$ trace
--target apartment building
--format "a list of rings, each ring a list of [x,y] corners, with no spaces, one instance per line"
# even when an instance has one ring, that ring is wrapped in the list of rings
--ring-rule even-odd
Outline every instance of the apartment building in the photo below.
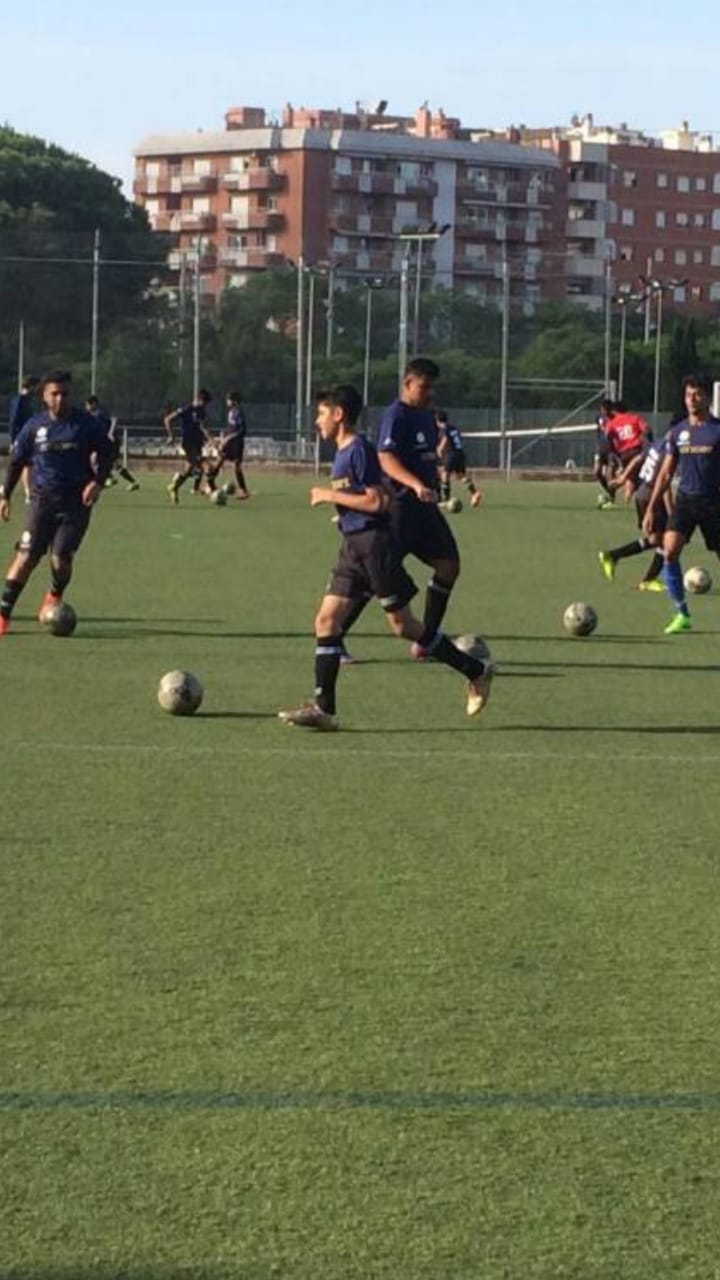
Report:
[[[556,151],[462,128],[459,121],[423,106],[413,117],[389,116],[385,102],[370,111],[358,107],[353,113],[286,106],[280,121],[268,121],[262,108],[240,107],[228,110],[222,132],[155,136],[144,139],[135,150],[135,199],[147,209],[153,228],[172,234],[171,268],[179,273],[184,262],[199,258],[203,292],[214,298],[225,288],[244,285],[253,272],[304,261],[334,267],[338,287],[379,276],[388,279],[397,275],[408,243],[401,235],[433,226],[445,232],[423,250],[422,284],[462,288],[482,301],[500,301],[504,258],[509,261],[512,294],[529,311],[540,298],[564,294],[558,266],[567,195],[567,177]]]
[[[598,126],[591,115],[574,119],[569,127],[516,131],[523,142],[555,152],[568,176],[566,293],[592,307],[603,307],[606,288],[605,275],[609,261],[612,290],[616,295],[636,291],[641,274],[666,286],[666,300],[700,314],[716,311],[720,298],[720,152],[709,135],[692,132],[686,122],[653,138],[626,126]]]

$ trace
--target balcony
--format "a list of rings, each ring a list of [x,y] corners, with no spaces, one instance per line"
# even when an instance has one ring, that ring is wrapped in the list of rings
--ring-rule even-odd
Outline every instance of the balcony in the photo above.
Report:
[[[237,248],[233,247],[226,247],[219,250],[219,260],[222,265],[229,268],[239,268],[262,269],[278,267],[283,265],[286,260],[282,253],[260,247]]]
[[[454,233],[457,238],[476,238],[480,239],[486,237],[494,238],[496,229],[496,218],[486,219],[457,218],[454,224]]]
[[[184,173],[180,175],[179,183],[180,191],[185,192],[205,193],[217,190],[217,175],[201,175],[190,173]]]
[[[278,172],[267,167],[258,167],[245,170],[229,171],[222,175],[222,182],[224,187],[229,190],[246,191],[278,191],[284,188],[286,183],[286,174]]]
[[[595,219],[567,219],[565,233],[569,239],[578,238],[601,239],[605,237],[605,224]]]
[[[580,255],[569,255],[566,261],[566,275],[575,277],[592,278],[603,278],[605,271],[605,260],[600,257]]]
[[[227,212],[220,215],[220,222],[223,227],[229,230],[263,230],[274,231],[283,230],[285,223],[285,216],[282,212],[274,210],[251,210],[243,212]]]
[[[605,183],[600,182],[580,181],[571,181],[568,185],[568,198],[583,201],[605,201],[608,197],[607,187]]]
[[[454,274],[466,276],[479,276],[495,278],[500,278],[502,271],[502,264],[491,259],[466,255],[460,255],[455,258],[454,267]]]
[[[207,212],[180,211],[171,216],[171,230],[192,231],[202,232],[215,230],[216,218],[213,213]]]
[[[342,234],[364,236],[375,236],[385,238],[392,238],[401,228],[395,225],[395,220],[389,217],[377,217],[367,214],[337,214],[332,219],[333,229]]]

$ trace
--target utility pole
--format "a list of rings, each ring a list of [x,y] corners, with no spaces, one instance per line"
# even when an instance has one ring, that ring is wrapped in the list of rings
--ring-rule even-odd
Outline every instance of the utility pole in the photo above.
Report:
[[[93,262],[92,271],[92,307],[91,330],[91,394],[95,395],[97,387],[97,359],[99,316],[99,285],[100,263],[100,230],[96,228],[94,235]]]

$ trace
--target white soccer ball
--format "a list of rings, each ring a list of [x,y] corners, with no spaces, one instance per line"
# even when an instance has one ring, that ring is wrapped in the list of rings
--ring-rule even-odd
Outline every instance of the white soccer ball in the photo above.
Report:
[[[192,715],[199,707],[203,701],[204,690],[200,680],[192,673],[182,670],[175,670],[167,673],[161,679],[158,689],[158,701],[163,710],[172,715]]]
[[[704,594],[710,591],[712,587],[712,579],[710,574],[704,567],[696,566],[688,569],[684,575],[684,585],[687,591],[694,594]]]
[[[232,481],[225,484],[222,490],[226,495],[228,497],[234,496],[237,491],[237,485]]]
[[[473,634],[466,634],[452,639],[455,647],[475,658],[480,661],[486,662],[491,659],[491,653],[489,647],[483,637]]]
[[[72,606],[64,601],[44,607],[40,613],[39,620],[45,629],[55,636],[66,637],[73,633],[77,624],[77,616]]]
[[[563,625],[566,631],[575,636],[588,636],[597,628],[598,616],[592,605],[582,602],[576,602],[569,605],[565,610],[563,616]]]
[[[458,514],[462,511],[463,507],[462,501],[458,498],[452,496],[445,505],[447,511],[452,514]]]
[[[227,503],[227,495],[223,488],[212,491],[211,498],[211,502],[217,506],[225,506]]]

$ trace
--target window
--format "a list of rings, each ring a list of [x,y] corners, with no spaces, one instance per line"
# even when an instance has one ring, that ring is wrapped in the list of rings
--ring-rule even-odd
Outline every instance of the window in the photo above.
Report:
[[[695,249],[692,254],[692,258],[693,264],[698,265],[702,265],[704,258],[703,249]]]
[[[659,189],[667,188],[668,184],[668,174],[660,172],[656,176],[656,184]]]
[[[208,214],[210,211],[210,197],[194,197],[192,201],[192,212],[195,214]]]
[[[709,297],[711,301],[720,301],[720,282],[711,283],[709,291]]]
[[[332,242],[332,246],[334,250],[341,253],[348,251],[348,239],[344,236],[335,235]]]
[[[337,174],[348,175],[352,174],[352,162],[350,156],[335,156],[333,167],[333,172]]]
[[[634,209],[628,208],[624,208],[621,213],[621,221],[623,226],[633,226],[635,223],[635,213]]]
[[[679,227],[687,227],[689,224],[689,214],[685,211],[678,211],[675,215],[675,225]]]
[[[630,262],[633,258],[633,250],[632,246],[621,246],[619,250],[619,258],[621,261]]]
[[[211,161],[208,159],[203,159],[195,158],[193,165],[193,175],[201,177],[210,176],[211,172]]]
[[[677,303],[684,303],[686,300],[687,290],[685,285],[678,285],[672,288],[672,293],[673,301]]]
[[[144,206],[149,218],[153,219],[160,213],[160,203],[159,199],[146,199]]]
[[[698,285],[693,285],[691,288],[691,301],[698,302],[702,300],[703,292],[702,286]]]
[[[676,265],[686,265],[687,261],[687,250],[683,249],[676,249],[674,255],[674,261]]]
[[[419,176],[419,166],[418,162],[402,161],[396,165],[396,175],[408,181],[416,181]]]
[[[720,246],[713,246],[711,250],[711,266],[720,266]]]
[[[146,178],[158,178],[160,175],[160,164],[156,161],[147,161],[145,169]]]
[[[664,262],[665,258],[665,252],[663,248],[655,248],[653,257],[655,262]]]
[[[720,209],[714,209],[712,215],[712,230],[720,230]]]
[[[720,194],[720,173],[715,173],[713,180],[713,192],[716,194]]]
[[[666,217],[665,212],[661,210],[657,210],[655,214],[655,224],[657,228],[664,228],[666,224]]]
[[[695,182],[695,190],[701,192],[706,191],[707,187],[707,181],[705,177],[696,177]]]
[[[624,187],[633,188],[637,186],[637,175],[635,171],[629,170],[623,170],[622,175],[622,183]]]
[[[699,228],[704,228],[706,224],[706,219],[704,213],[695,213],[693,216],[693,223],[694,227]]]
[[[677,177],[676,184],[677,191],[681,193],[687,193],[690,189],[690,179],[686,176],[681,175]]]

